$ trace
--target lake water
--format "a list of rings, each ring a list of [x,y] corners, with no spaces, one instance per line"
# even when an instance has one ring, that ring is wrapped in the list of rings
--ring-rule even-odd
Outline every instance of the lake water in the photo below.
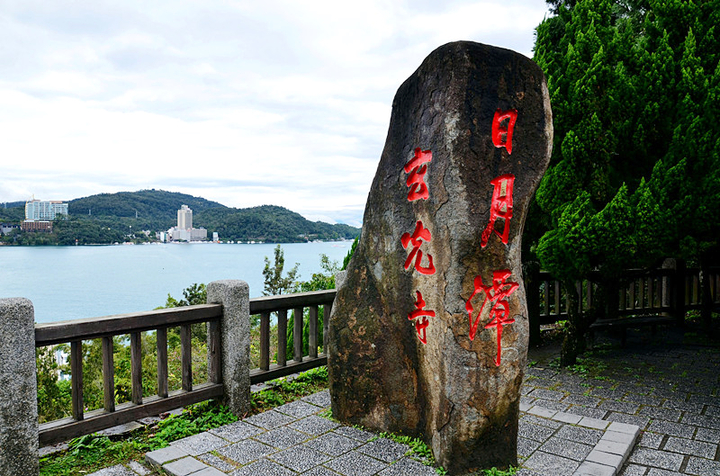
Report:
[[[0,246],[0,298],[23,297],[33,301],[36,322],[49,322],[151,310],[165,304],[168,293],[177,299],[182,299],[182,290],[195,283],[206,283],[222,279],[242,279],[248,283],[251,297],[261,296],[264,285],[262,272],[266,255],[274,263],[274,244],[153,244],[148,245],[53,247],[22,247]],[[352,241],[315,243],[283,244],[286,272],[299,262],[299,280],[309,280],[312,274],[321,271],[320,256],[325,254],[340,264],[350,249]]]

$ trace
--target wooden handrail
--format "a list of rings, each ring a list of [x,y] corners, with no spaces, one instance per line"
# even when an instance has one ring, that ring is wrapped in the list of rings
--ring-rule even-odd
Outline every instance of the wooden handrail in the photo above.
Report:
[[[35,325],[35,335],[36,347],[51,345],[79,340],[87,340],[104,337],[127,334],[208,321],[222,317],[222,304],[207,304],[126,314],[39,324]]]

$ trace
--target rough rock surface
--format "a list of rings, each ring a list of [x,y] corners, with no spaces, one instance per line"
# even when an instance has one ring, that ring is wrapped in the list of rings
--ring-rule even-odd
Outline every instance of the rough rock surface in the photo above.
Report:
[[[333,413],[340,421],[425,438],[439,463],[456,475],[477,468],[515,464],[519,394],[527,354],[528,332],[527,311],[521,271],[521,238],[528,205],[549,160],[552,141],[552,121],[546,84],[542,72],[530,59],[511,51],[471,42],[458,42],[445,45],[432,52],[395,95],[388,136],[367,202],[361,238],[333,307],[328,342],[330,381]],[[471,326],[478,325],[471,340]],[[468,315],[468,299],[474,313]]]

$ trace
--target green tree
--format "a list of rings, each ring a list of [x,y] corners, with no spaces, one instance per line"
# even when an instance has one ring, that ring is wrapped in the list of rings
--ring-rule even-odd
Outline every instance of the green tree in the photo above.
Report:
[[[288,271],[286,276],[283,278],[284,267],[285,261],[284,256],[284,252],[281,246],[277,245],[274,249],[274,264],[271,264],[269,257],[264,257],[265,265],[263,270],[264,282],[264,295],[279,295],[290,292],[294,292],[297,287],[297,278],[299,263],[296,263],[294,267]]]
[[[720,131],[718,127],[718,63],[720,48],[715,31],[720,19],[719,1],[667,0],[587,0],[575,2],[550,1],[556,15],[544,20],[538,27],[534,58],[546,73],[553,107],[555,134],[552,162],[538,189],[535,206],[528,223],[530,252],[535,251],[543,267],[562,280],[571,296],[570,323],[563,347],[562,364],[572,364],[582,348],[582,337],[590,322],[578,312],[574,281],[592,276],[600,286],[600,306],[588,315],[612,317],[616,311],[620,270],[632,266],[647,266],[668,255],[706,263],[717,249],[720,229],[716,211],[719,205]]]

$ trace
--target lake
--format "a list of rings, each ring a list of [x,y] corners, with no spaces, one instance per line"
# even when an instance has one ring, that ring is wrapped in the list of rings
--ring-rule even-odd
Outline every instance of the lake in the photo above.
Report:
[[[194,283],[206,283],[222,279],[242,279],[248,283],[251,297],[261,296],[264,285],[262,272],[266,255],[273,264],[275,244],[168,244],[52,247],[22,247],[0,246],[0,298],[23,297],[33,301],[36,322],[50,322],[151,310],[165,304],[168,294],[181,300],[183,290]],[[282,244],[285,258],[285,272],[299,262],[299,280],[309,280],[312,274],[321,271],[320,257],[323,253],[340,264],[352,246],[352,241]]]

